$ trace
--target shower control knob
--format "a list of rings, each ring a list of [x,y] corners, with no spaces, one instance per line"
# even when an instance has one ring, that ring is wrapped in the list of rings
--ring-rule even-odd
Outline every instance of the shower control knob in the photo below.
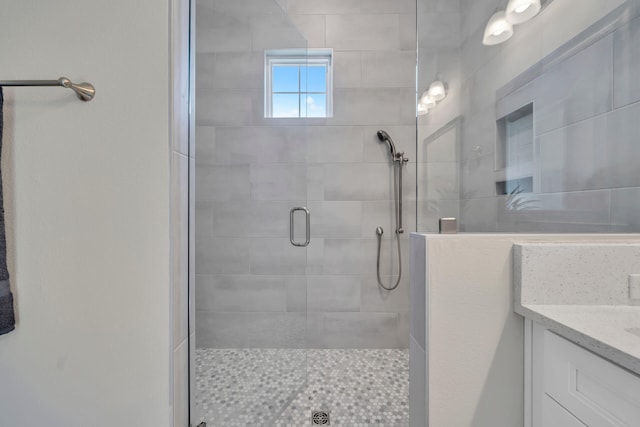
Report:
[[[376,229],[376,233],[378,236],[382,236],[384,232],[382,227],[380,226],[379,225]]]
[[[402,228],[400,228],[396,230],[397,235],[398,234],[402,234],[404,233],[404,229]]]

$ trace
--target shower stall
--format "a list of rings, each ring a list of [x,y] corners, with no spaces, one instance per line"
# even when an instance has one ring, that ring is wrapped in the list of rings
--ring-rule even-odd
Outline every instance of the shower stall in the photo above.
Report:
[[[639,89],[635,76],[640,66],[638,0],[545,0],[537,17],[516,27],[510,40],[500,45],[482,45],[488,20],[507,0],[343,0],[196,0],[195,5],[195,253],[191,254],[195,264],[195,347],[191,423],[224,426],[382,425],[387,426],[424,425],[424,420],[409,420],[409,336],[408,235],[412,232],[438,232],[439,218],[456,218],[463,232],[632,232],[640,230],[640,175],[636,171],[640,145],[634,143]],[[578,16],[571,12],[578,1],[584,13]]]
[[[205,420],[209,426],[311,425],[311,418],[328,416],[332,425],[408,425],[408,335],[409,291],[407,274],[399,278],[400,270],[408,271],[407,257],[398,258],[399,251],[408,254],[408,232],[416,230],[415,128],[416,2],[381,1],[370,11],[364,3],[260,0],[242,1],[205,0],[196,2],[196,42],[195,325],[195,411],[193,425]],[[385,284],[398,284],[392,292],[379,287],[378,278]],[[399,157],[388,155],[392,136]],[[398,166],[404,175],[401,183],[393,177]],[[376,234],[378,226],[399,233]],[[402,193],[402,218],[396,207]],[[382,142],[377,135],[384,128],[386,139]]]

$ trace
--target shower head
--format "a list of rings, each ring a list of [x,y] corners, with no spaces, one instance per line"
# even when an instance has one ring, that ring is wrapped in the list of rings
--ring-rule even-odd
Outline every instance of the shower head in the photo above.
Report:
[[[392,160],[397,158],[396,157],[396,150],[395,145],[393,141],[387,132],[383,130],[379,130],[377,133],[379,140],[383,142],[387,142],[389,146],[392,158]]]

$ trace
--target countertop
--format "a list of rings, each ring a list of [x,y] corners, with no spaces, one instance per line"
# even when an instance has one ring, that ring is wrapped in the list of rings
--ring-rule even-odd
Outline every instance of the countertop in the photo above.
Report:
[[[553,305],[515,304],[515,312],[539,323],[561,336],[623,367],[640,376],[640,306],[608,305]]]

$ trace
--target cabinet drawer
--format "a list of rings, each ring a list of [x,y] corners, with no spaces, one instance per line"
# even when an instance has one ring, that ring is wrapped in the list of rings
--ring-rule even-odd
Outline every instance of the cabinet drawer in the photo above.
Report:
[[[585,425],[577,419],[570,413],[547,395],[543,395],[542,408],[542,425],[545,427],[585,427]]]
[[[630,427],[637,426],[640,419],[640,377],[633,374],[546,330],[544,336],[544,392],[589,427]]]

